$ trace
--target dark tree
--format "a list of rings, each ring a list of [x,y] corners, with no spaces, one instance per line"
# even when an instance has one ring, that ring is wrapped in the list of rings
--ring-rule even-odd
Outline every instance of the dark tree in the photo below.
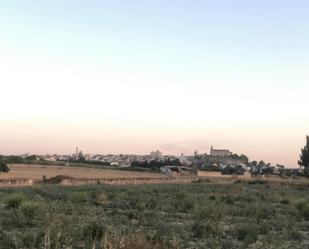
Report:
[[[237,165],[235,166],[228,166],[223,169],[221,173],[223,175],[232,175],[234,174],[239,175],[243,175],[245,171],[241,165]]]
[[[244,162],[248,164],[249,160],[249,159],[246,155],[242,154],[239,156],[239,159],[243,160]]]
[[[26,160],[31,161],[36,161],[37,160],[37,156],[35,155],[31,155],[27,157],[26,156]]]
[[[2,162],[0,162],[0,173],[5,173],[9,172],[9,168],[6,163]]]
[[[257,161],[253,161],[249,164],[251,164],[251,166],[257,166],[258,165]]]
[[[304,167],[304,170],[305,176],[309,177],[309,136],[307,136],[306,139],[306,144],[302,150],[301,148],[300,160],[298,162],[299,165]]]

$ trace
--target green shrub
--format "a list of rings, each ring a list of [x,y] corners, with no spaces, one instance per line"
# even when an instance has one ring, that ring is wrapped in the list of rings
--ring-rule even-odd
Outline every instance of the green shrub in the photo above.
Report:
[[[199,238],[203,238],[203,237],[207,236],[212,229],[211,225],[206,221],[202,221],[198,220],[194,222],[191,228],[191,231],[193,235],[193,237]]]
[[[6,198],[6,207],[9,208],[19,208],[22,204],[25,200],[26,202],[26,197],[24,193],[20,192],[15,193],[11,194]]]
[[[194,201],[192,197],[186,196],[187,197],[179,198],[175,199],[173,203],[174,207],[173,208],[175,211],[187,213],[194,208]]]
[[[88,201],[88,196],[87,192],[83,191],[77,191],[79,192],[74,192],[71,196],[70,198],[71,202],[76,203],[84,203]]]
[[[247,224],[242,226],[237,229],[237,239],[241,241],[246,241],[246,243],[251,243],[255,241],[256,241],[258,234],[259,234],[258,227],[256,224],[252,223],[251,224]]]
[[[27,202],[23,202],[20,208],[23,214],[28,221],[31,221],[37,217],[41,214],[41,206],[38,202],[26,201]]]
[[[204,202],[197,205],[193,211],[193,218],[197,220],[209,220],[218,222],[219,221],[222,219],[224,211],[223,207],[219,204],[215,202]]]
[[[103,237],[105,232],[105,228],[102,223],[101,223],[97,221],[92,221],[83,228],[83,234],[86,241],[89,241],[92,246],[92,248],[95,248],[96,242],[101,240]]]
[[[301,217],[302,216],[304,218],[306,219],[304,220],[309,220],[309,201],[304,201],[299,203],[298,202],[297,207],[298,211]]]
[[[219,234],[221,229],[219,225],[219,223],[223,216],[223,210],[220,205],[217,204],[213,202],[207,203],[209,202],[203,202],[198,205],[195,208],[193,212],[193,217],[194,221],[191,230],[194,237],[201,238],[208,236],[215,236]]]

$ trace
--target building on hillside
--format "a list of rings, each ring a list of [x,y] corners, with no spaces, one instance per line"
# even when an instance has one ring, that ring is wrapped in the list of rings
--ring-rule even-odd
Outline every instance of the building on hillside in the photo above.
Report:
[[[214,149],[213,146],[211,146],[210,153],[211,156],[220,156],[224,157],[225,156],[229,156],[233,154],[228,150],[218,149]]]

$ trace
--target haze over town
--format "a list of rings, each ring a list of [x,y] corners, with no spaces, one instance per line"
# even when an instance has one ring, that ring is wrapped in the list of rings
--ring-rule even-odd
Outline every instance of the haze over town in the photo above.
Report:
[[[36,1],[14,1],[0,2],[0,78],[1,93],[0,102],[0,154],[44,154],[48,153],[69,154],[79,145],[86,153],[119,154],[145,154],[157,149],[166,154],[191,155],[196,150],[202,153],[208,152],[211,145],[247,155],[251,159],[296,166],[300,149],[304,143],[304,136],[309,133],[308,96],[309,88],[308,79],[309,56],[308,11],[309,3],[305,1],[258,1],[254,2],[238,1],[194,1],[189,3],[172,1],[137,1],[119,2],[90,1],[45,1],[38,6]]]

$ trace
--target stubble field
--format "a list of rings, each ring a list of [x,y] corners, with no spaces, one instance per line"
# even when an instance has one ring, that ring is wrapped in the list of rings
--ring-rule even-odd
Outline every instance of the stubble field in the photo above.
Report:
[[[126,178],[163,178],[168,176],[158,173],[144,172],[117,170],[101,169],[85,167],[58,166],[32,165],[16,164],[12,164],[14,165],[9,165],[10,169],[8,173],[4,174],[0,174],[0,179],[24,179],[41,180],[44,175],[48,178],[53,177],[59,175],[63,175],[70,176],[74,178],[92,179],[97,178],[111,179]]]

